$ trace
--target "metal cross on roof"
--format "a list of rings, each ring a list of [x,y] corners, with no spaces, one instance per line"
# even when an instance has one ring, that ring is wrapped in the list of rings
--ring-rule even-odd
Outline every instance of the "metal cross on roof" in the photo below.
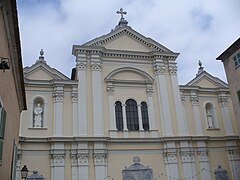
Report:
[[[128,13],[125,11],[123,11],[122,7],[119,12],[118,10],[117,13],[117,14],[121,14],[121,19],[125,19],[123,17],[123,15],[125,15]]]

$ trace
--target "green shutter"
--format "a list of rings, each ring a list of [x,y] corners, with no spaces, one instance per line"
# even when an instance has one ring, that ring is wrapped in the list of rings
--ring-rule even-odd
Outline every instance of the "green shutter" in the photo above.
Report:
[[[2,108],[4,107],[0,108],[0,139],[4,139],[5,126],[6,118],[6,112],[4,108]]]
[[[2,164],[2,160],[3,148],[3,141],[4,140],[0,139],[0,166]]]
[[[237,92],[238,96],[239,103],[240,105],[240,90]]]

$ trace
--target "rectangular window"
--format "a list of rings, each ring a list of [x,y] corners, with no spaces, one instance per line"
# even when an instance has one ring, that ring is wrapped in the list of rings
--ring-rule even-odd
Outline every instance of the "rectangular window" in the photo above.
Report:
[[[233,57],[234,62],[235,66],[235,68],[236,68],[240,67],[240,53],[237,54],[237,55]]]

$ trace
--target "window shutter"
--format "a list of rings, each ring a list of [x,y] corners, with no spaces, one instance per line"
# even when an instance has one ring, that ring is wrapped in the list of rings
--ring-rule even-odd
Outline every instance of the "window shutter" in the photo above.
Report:
[[[2,139],[3,141],[4,137],[5,128],[6,116],[6,112],[4,108],[2,108],[4,107],[0,108],[0,139]]]

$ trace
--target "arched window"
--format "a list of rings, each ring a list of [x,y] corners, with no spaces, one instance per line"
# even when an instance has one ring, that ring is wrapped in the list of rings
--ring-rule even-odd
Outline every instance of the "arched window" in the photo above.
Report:
[[[211,129],[216,128],[217,128],[216,116],[215,113],[214,108],[212,104],[212,103],[209,102],[205,104],[205,110],[207,122],[207,128]]]
[[[119,101],[118,100],[115,104],[115,111],[116,123],[116,127],[118,131],[122,131],[123,129],[123,120],[122,107],[122,103]]]
[[[126,102],[126,112],[127,126],[128,130],[133,131],[139,130],[138,112],[138,110],[136,101],[132,99],[128,99]]]
[[[142,117],[143,129],[147,131],[149,130],[149,122],[148,111],[148,107],[146,102],[142,102],[141,105],[141,111]]]

